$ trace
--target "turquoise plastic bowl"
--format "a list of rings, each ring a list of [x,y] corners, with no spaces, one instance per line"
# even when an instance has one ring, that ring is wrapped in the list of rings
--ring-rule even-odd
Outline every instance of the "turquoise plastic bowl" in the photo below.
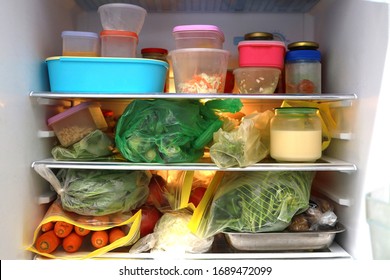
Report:
[[[50,87],[51,92],[84,93],[135,93],[139,94],[146,93],[163,93],[168,67],[168,63],[159,60],[139,58],[82,57],[66,57],[51,57],[46,59],[48,68]]]

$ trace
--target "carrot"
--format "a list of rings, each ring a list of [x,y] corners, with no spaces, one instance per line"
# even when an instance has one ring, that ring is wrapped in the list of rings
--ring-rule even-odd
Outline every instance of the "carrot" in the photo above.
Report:
[[[74,232],[80,236],[85,236],[89,234],[90,230],[77,226],[74,226]]]
[[[62,246],[65,251],[71,253],[78,251],[82,245],[83,237],[79,235],[74,232],[72,232],[67,236],[63,239],[63,241]]]
[[[60,245],[61,241],[61,239],[55,234],[54,230],[50,230],[50,231],[45,232],[36,239],[35,246],[38,251],[38,252],[47,253],[51,253],[56,250],[56,248]]]
[[[42,232],[46,232],[53,229],[54,227],[54,222],[48,222],[44,224],[42,224],[41,229]]]
[[[94,231],[91,236],[91,244],[96,248],[100,248],[106,246],[108,243],[109,239],[107,231],[103,230],[101,231]]]
[[[67,236],[71,233],[73,229],[73,225],[63,221],[57,221],[54,226],[54,231],[57,236],[61,238],[63,238]]]
[[[108,215],[105,215],[101,216],[95,216],[88,222],[92,225],[97,226],[105,226],[109,224],[110,224],[110,216]]]
[[[110,228],[109,235],[109,243],[112,243],[121,238],[125,236],[125,235],[124,231],[119,228],[120,227],[116,227],[111,229]]]

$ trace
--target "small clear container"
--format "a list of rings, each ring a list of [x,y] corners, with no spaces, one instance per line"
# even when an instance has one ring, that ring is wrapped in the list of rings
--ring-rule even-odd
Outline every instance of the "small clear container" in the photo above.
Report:
[[[285,59],[285,81],[286,93],[321,94],[321,54],[318,50],[312,49],[296,49],[287,52]]]
[[[225,84],[229,57],[229,51],[219,49],[207,48],[186,48],[171,51],[169,54],[172,64],[176,92],[181,93],[223,93]]]
[[[243,67],[235,69],[233,73],[235,80],[235,84],[238,90],[238,93],[251,94],[257,94],[255,93],[264,94],[273,94],[278,84],[279,78],[281,74],[281,70],[279,68],[263,67]]]
[[[103,30],[100,34],[101,40],[101,57],[123,57],[132,58],[136,57],[136,50],[138,43],[138,37],[136,33],[128,31],[107,30]]]
[[[174,27],[173,32],[173,36],[175,39],[176,47],[177,49],[186,48],[213,48],[222,49],[224,41],[225,41],[224,34],[219,27],[212,25],[182,25]]]
[[[107,130],[107,124],[101,109],[98,104],[89,102],[85,102],[71,108],[48,119],[48,126],[52,128],[55,134],[60,142],[62,146],[67,147],[81,140],[87,135],[96,129]]]
[[[314,162],[322,156],[322,131],[321,120],[318,115],[318,108],[304,107],[284,107],[275,109],[275,116],[271,119],[270,126],[270,156],[280,162]]]
[[[91,57],[95,57],[99,56],[99,35],[93,32],[75,31],[63,31],[61,35],[63,40],[62,55],[65,56],[78,56]]]

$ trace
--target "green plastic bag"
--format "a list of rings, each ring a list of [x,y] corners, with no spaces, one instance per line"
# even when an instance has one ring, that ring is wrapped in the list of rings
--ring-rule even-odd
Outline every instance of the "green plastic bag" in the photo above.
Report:
[[[241,109],[242,105],[241,101],[237,99],[223,100],[203,104],[199,100],[181,99],[173,100],[158,99],[154,100],[136,100],[129,104],[120,118],[117,124],[115,139],[117,148],[126,159],[133,162],[166,163],[195,162],[199,160],[203,155],[205,146],[213,139],[213,133],[221,127],[223,122],[219,118],[217,112],[229,112],[233,113],[237,112]]]

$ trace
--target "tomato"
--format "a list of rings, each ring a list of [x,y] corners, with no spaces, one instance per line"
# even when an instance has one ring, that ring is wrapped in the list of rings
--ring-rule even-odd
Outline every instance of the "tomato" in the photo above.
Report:
[[[147,199],[146,204],[151,205],[153,205],[157,207],[164,205],[165,198],[164,195],[164,190],[166,187],[166,183],[165,179],[158,175],[157,174],[153,174],[149,184],[149,195]]]
[[[162,213],[155,207],[151,205],[145,205],[140,208],[142,212],[142,215],[140,229],[140,237],[142,237],[148,234],[153,232],[155,225],[162,215]],[[134,211],[137,212],[137,211],[138,210]]]
[[[203,187],[197,187],[192,190],[190,195],[189,202],[194,204],[195,207],[197,207],[201,200],[204,195],[205,191],[206,193],[207,188]]]

